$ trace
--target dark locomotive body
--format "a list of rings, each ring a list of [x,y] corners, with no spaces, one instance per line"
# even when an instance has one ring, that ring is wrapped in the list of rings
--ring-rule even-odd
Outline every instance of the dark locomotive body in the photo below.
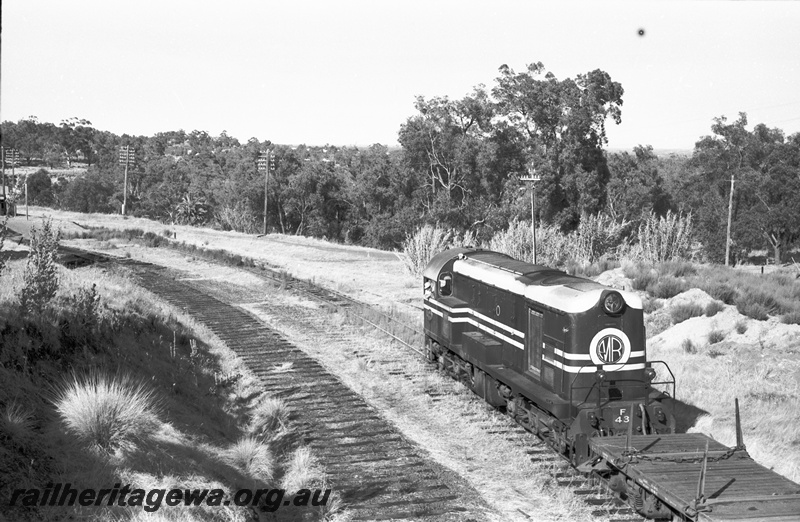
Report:
[[[459,379],[494,406],[503,407],[528,429],[542,435],[577,465],[588,457],[588,437],[624,434],[666,433],[675,430],[668,396],[655,390],[652,382],[656,373],[646,358],[642,304],[637,294],[614,290],[587,279],[576,277],[545,267],[522,262],[500,253],[476,249],[456,248],[439,254],[432,259],[424,272],[426,353],[429,359]]]

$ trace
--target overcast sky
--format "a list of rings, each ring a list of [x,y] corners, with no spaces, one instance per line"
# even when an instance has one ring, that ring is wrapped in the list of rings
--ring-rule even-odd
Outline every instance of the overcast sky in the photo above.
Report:
[[[31,115],[56,124],[70,116],[89,119],[97,129],[148,136],[165,130],[204,130],[215,136],[224,131],[242,141],[255,137],[281,144],[396,145],[399,126],[412,114],[415,95],[463,97],[481,82],[491,88],[502,63],[519,72],[529,63],[540,61],[560,79],[600,68],[625,88],[621,126],[608,122],[609,148],[626,148],[649,143],[656,148],[691,149],[698,138],[709,133],[713,117],[725,115],[734,120],[740,111],[747,112],[750,126],[762,122],[790,133],[800,132],[800,2],[610,2],[458,1],[302,0],[283,1],[113,0],[2,0],[0,119],[16,121]]]

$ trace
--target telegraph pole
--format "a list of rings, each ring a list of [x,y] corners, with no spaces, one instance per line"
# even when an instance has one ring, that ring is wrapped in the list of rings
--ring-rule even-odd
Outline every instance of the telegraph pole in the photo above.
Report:
[[[4,215],[8,215],[8,201],[6,193],[5,165],[5,148],[0,147],[0,163],[2,163],[2,185],[3,195]]]
[[[121,212],[122,216],[126,215],[127,197],[127,186],[128,168],[131,163],[135,162],[135,149],[127,145],[125,145],[120,147],[119,163],[124,166],[124,175],[123,198],[123,202]]]
[[[536,243],[535,220],[535,183],[541,180],[540,176],[536,174],[536,170],[531,164],[528,169],[528,175],[520,178],[521,181],[529,182],[531,185],[531,224],[532,242],[533,264],[537,264],[537,250]]]
[[[12,168],[12,177],[16,183],[15,167],[19,162],[19,151],[14,148],[7,148],[2,151],[3,175],[3,189],[5,209],[5,214],[8,215],[8,201],[5,186],[5,162],[9,161]],[[26,212],[26,220],[28,217],[27,188],[27,175],[26,173],[25,182]]]
[[[263,229],[262,234],[267,235],[268,198],[268,193],[269,171],[275,169],[275,159],[272,150],[268,149],[269,150],[259,152],[257,163],[257,167],[259,172],[263,171],[265,174],[265,191],[264,210]]]
[[[731,183],[729,200],[729,204],[727,226],[726,250],[725,251],[725,266],[729,266],[730,253],[731,237],[732,215],[732,208],[734,192],[734,185],[735,181],[733,173],[730,178]]]

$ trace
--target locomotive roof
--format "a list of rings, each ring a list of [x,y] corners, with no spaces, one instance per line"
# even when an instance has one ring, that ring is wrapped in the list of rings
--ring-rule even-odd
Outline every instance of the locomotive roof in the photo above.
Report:
[[[598,303],[603,291],[611,288],[588,279],[570,275],[558,270],[517,260],[505,254],[491,251],[462,248],[448,250],[436,256],[426,268],[425,276],[436,280],[441,269],[447,262],[456,258],[453,267],[454,272],[525,297],[530,300],[570,313],[576,313],[588,310]],[[641,298],[633,292],[618,291],[623,297],[627,305],[633,308],[642,308]]]

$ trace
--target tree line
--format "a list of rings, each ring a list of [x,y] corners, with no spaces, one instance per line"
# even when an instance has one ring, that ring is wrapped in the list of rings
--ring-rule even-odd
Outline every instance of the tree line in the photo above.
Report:
[[[714,118],[710,134],[699,139],[691,156],[658,157],[651,146],[638,146],[631,152],[607,152],[606,125],[621,123],[624,89],[601,69],[560,80],[537,62],[518,72],[503,64],[491,89],[481,84],[461,99],[419,96],[415,101],[415,113],[399,126],[400,150],[377,144],[365,148],[328,146],[285,146],[252,138],[243,144],[223,132],[215,137],[203,131],[170,131],[148,136],[117,135],[96,129],[86,119],[72,118],[56,125],[31,118],[2,124],[2,146],[18,148],[25,164],[54,168],[80,161],[89,167],[83,175],[53,182],[45,170],[28,177],[31,201],[80,212],[120,212],[123,169],[117,160],[120,145],[136,148],[136,163],[129,170],[128,213],[174,223],[211,226],[251,233],[261,231],[266,193],[270,231],[307,235],[389,249],[398,248],[409,234],[424,224],[439,224],[487,240],[517,220],[530,219],[529,189],[521,177],[536,174],[537,219],[569,233],[587,216],[603,214],[635,231],[649,213],[664,216],[667,212],[692,213],[700,251],[706,259],[719,262],[724,258],[731,177],[734,181],[732,242],[734,258],[744,259],[751,250],[767,249],[780,262],[800,240],[800,133],[787,137],[781,130],[760,124],[748,131],[745,113],[731,123],[724,117]],[[259,153],[271,148],[277,169],[270,174],[268,189],[256,165]]]

